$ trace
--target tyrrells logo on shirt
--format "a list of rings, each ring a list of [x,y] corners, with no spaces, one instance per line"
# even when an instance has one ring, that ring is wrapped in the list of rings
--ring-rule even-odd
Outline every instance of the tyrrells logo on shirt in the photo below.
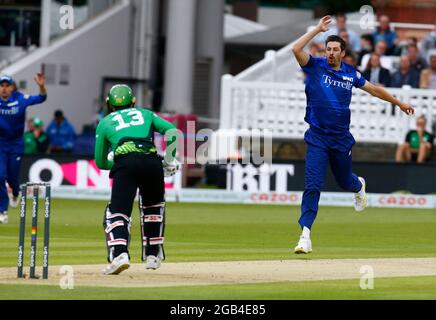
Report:
[[[343,77],[344,82],[336,80],[333,80],[330,76],[326,75],[323,75],[323,83],[327,85],[327,89],[328,88],[331,86],[339,87],[343,88],[347,90],[351,90],[352,88],[352,84],[353,78],[344,76]]]
[[[17,107],[13,107],[9,109],[0,109],[0,114],[3,115],[14,115],[19,113],[19,108]]]

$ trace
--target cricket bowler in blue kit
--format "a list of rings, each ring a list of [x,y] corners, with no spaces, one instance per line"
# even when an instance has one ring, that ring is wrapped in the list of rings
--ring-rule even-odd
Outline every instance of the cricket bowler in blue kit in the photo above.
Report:
[[[45,86],[45,77],[41,74],[37,74],[35,81],[39,87],[39,95],[33,96],[26,95],[16,90],[13,79],[9,76],[0,76],[0,223],[8,223],[7,211],[10,204],[13,207],[18,206],[18,199],[20,190],[19,181],[19,177],[21,161],[24,151],[24,142],[23,137],[25,126],[25,120],[26,110],[29,106],[42,103],[47,99],[47,92]],[[9,201],[6,185],[6,181],[12,189],[13,198]]]
[[[306,75],[306,88],[307,104],[305,120],[310,126],[305,135],[305,140],[307,145],[305,183],[305,190],[303,194],[299,223],[302,229],[302,234],[294,252],[307,254],[312,251],[312,244],[310,238],[311,229],[317,215],[320,195],[324,182],[328,163],[339,186],[343,189],[355,193],[354,204],[356,211],[363,211],[366,206],[366,185],[364,179],[352,173],[352,147],[356,143],[350,131],[350,104],[353,87],[359,88],[374,96],[399,106],[402,111],[409,115],[414,113],[414,109],[409,105],[398,100],[383,88],[372,84],[364,79],[354,67],[343,62],[346,44],[343,39],[335,35],[329,36],[326,41],[326,57],[312,57],[302,49],[319,33],[328,31],[328,26],[332,20],[330,16],[324,16],[316,27],[302,36],[294,44],[292,50],[296,58]]]

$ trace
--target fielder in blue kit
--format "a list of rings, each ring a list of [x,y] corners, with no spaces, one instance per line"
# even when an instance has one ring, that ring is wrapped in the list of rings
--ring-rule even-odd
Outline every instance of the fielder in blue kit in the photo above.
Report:
[[[341,38],[334,35],[328,37],[326,41],[326,57],[313,57],[304,51],[304,47],[319,33],[328,31],[328,26],[332,20],[330,16],[324,16],[314,29],[306,33],[294,43],[292,50],[298,62],[306,75],[306,90],[307,104],[305,120],[310,126],[306,133],[304,138],[307,145],[305,183],[305,190],[303,194],[299,223],[302,229],[302,234],[294,252],[307,254],[312,251],[312,244],[310,238],[310,232],[317,215],[320,196],[329,162],[334,176],[338,184],[342,189],[354,193],[354,204],[356,211],[363,211],[366,206],[366,181],[352,172],[352,147],[356,143],[350,131],[350,120],[351,116],[350,105],[353,87],[359,88],[374,96],[399,106],[402,111],[409,115],[414,113],[414,109],[409,105],[398,100],[383,88],[376,86],[365,80],[361,74],[352,66],[341,61],[345,55],[346,42]]]
[[[0,223],[8,223],[7,211],[10,204],[13,207],[18,206],[18,199],[20,190],[19,183],[19,177],[21,161],[24,151],[24,144],[23,137],[25,126],[25,116],[27,107],[37,104],[43,103],[47,97],[47,92],[45,86],[45,78],[43,74],[39,74],[35,77],[35,81],[39,87],[39,95],[33,96],[26,95],[16,90],[13,79],[9,76],[1,76],[0,79]],[[10,201],[8,195],[6,186],[6,181],[12,189],[13,196]]]

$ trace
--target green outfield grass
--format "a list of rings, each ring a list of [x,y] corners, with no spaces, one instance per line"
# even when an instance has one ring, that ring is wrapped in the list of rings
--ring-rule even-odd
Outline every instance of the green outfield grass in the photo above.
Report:
[[[399,278],[375,278],[374,289],[362,290],[359,285],[359,280],[312,281],[308,282],[291,282],[255,284],[200,286],[153,288],[114,288],[78,287],[73,290],[63,290],[56,286],[16,285],[0,285],[0,298],[5,300],[14,299],[30,300],[34,299],[55,300],[97,300],[113,299],[120,300],[225,300],[321,300],[327,299],[356,300],[418,299],[423,300],[436,299],[436,277],[403,277]]]
[[[167,208],[166,253],[168,262],[187,261],[290,259],[300,259],[291,252],[301,232],[297,223],[300,207],[292,206],[220,205],[210,204],[181,204],[169,203]],[[312,238],[314,253],[307,257],[312,259],[327,258],[411,257],[436,256],[436,212],[431,210],[393,209],[368,209],[362,214],[356,214],[352,208],[322,207],[313,229]],[[86,201],[54,200],[52,206],[51,242],[50,263],[54,265],[106,263],[106,250],[102,225],[105,203],[98,201]],[[0,266],[15,266],[17,257],[18,231],[18,209],[10,211],[10,224],[0,226]],[[139,215],[135,207],[133,223],[131,250],[132,262],[140,262],[140,238]],[[38,249],[42,248],[43,229],[39,228]],[[28,213],[27,224],[27,235],[30,235],[30,216]],[[30,236],[26,241],[27,246],[30,242]],[[39,218],[42,225],[42,213]]]
[[[198,261],[308,259],[413,257],[436,257],[436,214],[435,210],[383,209],[368,208],[363,214],[358,214],[351,208],[321,207],[312,235],[314,252],[308,256],[293,255],[293,249],[301,232],[298,225],[299,207],[293,206],[227,205],[205,204],[183,204],[169,203],[167,207],[166,248],[167,262]],[[356,299],[399,298],[436,298],[436,278],[379,279],[377,290],[361,291],[357,280],[296,283],[258,284],[254,285],[158,288],[155,298],[174,299],[218,299],[222,298],[241,299],[346,298]],[[105,201],[90,201],[53,200],[52,210],[50,265],[106,264],[106,250],[102,224]],[[81,298],[150,298],[146,293],[149,289],[78,288],[72,292],[60,292],[58,287],[32,286],[32,294],[41,299],[62,298],[77,298],[86,292]],[[0,226],[0,267],[17,266],[18,210],[14,208],[10,213],[10,224]],[[132,240],[130,251],[133,263],[140,262],[140,235],[138,211],[135,207]],[[28,286],[12,286],[0,285],[0,298],[20,298]],[[39,264],[41,266],[43,227],[38,234]],[[27,260],[30,240],[28,236],[25,256]],[[30,233],[30,217],[28,213],[27,234]],[[128,291],[132,293],[123,296],[116,293]],[[43,222],[43,213],[39,222]]]

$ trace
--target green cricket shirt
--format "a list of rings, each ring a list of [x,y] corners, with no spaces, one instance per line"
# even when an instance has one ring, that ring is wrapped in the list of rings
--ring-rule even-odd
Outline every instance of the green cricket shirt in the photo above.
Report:
[[[167,150],[175,143],[174,147],[171,147],[173,156],[175,157],[177,141],[177,134],[175,126],[171,123],[165,120],[150,110],[139,108],[130,108],[113,112],[100,121],[96,131],[95,160],[98,167],[104,170],[110,170],[113,165],[113,161],[109,161],[107,158],[109,152],[113,151],[116,157],[120,155],[137,152],[142,153],[157,153],[154,143],[154,133],[158,132],[163,135],[167,134]]]
[[[411,148],[415,149],[419,149],[420,147],[420,140],[418,132],[416,130],[413,130],[409,131],[406,137],[405,141],[409,143]],[[430,142],[428,143],[433,144],[433,135],[426,131],[423,134],[423,141]]]

